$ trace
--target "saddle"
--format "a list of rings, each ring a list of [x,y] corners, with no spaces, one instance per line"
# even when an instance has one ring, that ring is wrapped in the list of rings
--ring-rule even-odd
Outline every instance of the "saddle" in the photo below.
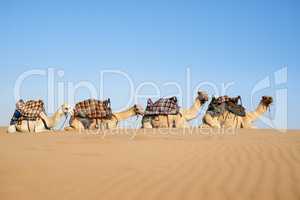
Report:
[[[213,97],[208,107],[207,113],[215,117],[215,116],[219,116],[225,112],[226,111],[227,111],[234,114],[238,116],[245,116],[246,114],[245,109],[239,101],[241,101],[241,97],[240,96],[234,97],[222,96],[217,98]]]
[[[110,99],[109,99],[102,101],[94,99],[87,99],[76,104],[74,110],[74,115],[75,117],[92,119],[96,119],[111,118],[112,116],[112,112],[110,104]]]
[[[214,117],[222,115],[226,110],[225,107],[225,102],[223,98],[219,97],[220,98],[212,97],[212,99],[208,107],[207,112],[209,114]]]
[[[33,121],[37,120],[42,112],[45,112],[44,103],[42,100],[30,100],[20,105],[19,106],[20,118],[19,116],[18,121],[26,120]]]
[[[241,100],[241,97],[239,96],[234,98],[229,98],[226,104],[226,109],[230,112],[236,115],[244,117],[246,114],[245,109],[242,105],[242,103],[239,104],[239,100]]]
[[[177,99],[174,95],[174,97],[168,98],[161,98],[155,102],[153,103],[151,99],[148,99],[147,104],[146,110],[145,111],[145,115],[177,115],[179,112],[179,108]]]

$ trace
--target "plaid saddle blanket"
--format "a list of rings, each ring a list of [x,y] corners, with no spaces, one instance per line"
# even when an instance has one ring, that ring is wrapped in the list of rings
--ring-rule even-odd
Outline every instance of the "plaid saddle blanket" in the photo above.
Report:
[[[45,112],[44,103],[42,100],[30,100],[20,105],[19,106],[19,111],[21,115],[21,116],[19,119],[19,121],[24,120],[35,120],[40,117],[40,113]]]
[[[75,117],[87,118],[92,119],[111,118],[112,114],[112,111],[110,105],[110,99],[103,101],[98,100],[94,99],[87,99],[76,104],[74,109],[74,113]]]
[[[145,115],[175,115],[179,113],[179,108],[178,104],[177,99],[176,97],[173,97],[169,98],[161,98],[154,103],[153,103],[151,99],[148,99],[147,104],[146,110],[145,111]]]

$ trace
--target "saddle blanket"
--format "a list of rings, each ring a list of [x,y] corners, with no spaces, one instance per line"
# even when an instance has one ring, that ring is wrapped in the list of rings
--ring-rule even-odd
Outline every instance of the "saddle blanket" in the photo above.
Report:
[[[19,121],[22,120],[26,119],[27,120],[35,120],[40,117],[40,113],[45,112],[44,103],[42,100],[30,100],[24,103],[19,105],[19,111],[21,115],[22,116],[18,119]]]
[[[87,99],[76,104],[74,110],[75,117],[88,118],[93,119],[110,118],[112,115],[112,111],[110,105],[110,99],[103,101],[98,100],[94,99]]]
[[[154,103],[153,103],[151,99],[148,99],[147,104],[146,110],[145,111],[145,115],[175,115],[179,113],[179,108],[178,104],[177,99],[176,97],[173,97],[169,98],[161,98]]]

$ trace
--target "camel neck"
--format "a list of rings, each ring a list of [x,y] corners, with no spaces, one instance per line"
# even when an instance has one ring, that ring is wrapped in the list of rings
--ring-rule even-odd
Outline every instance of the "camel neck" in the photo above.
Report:
[[[187,121],[189,121],[195,119],[198,115],[198,113],[202,105],[202,103],[197,99],[196,99],[192,106],[188,109],[183,111],[183,113],[182,113]]]
[[[134,113],[134,108],[129,108],[131,109],[127,109],[127,110],[115,113],[114,114],[118,120],[118,121],[125,120],[131,117],[136,115],[135,111]]]
[[[59,110],[55,112],[52,116],[47,118],[46,121],[47,125],[49,128],[53,128],[59,121],[62,115],[63,114],[59,111],[61,110]]]
[[[266,112],[267,112],[268,108],[268,107],[261,102],[257,107],[255,111],[248,113],[246,113],[246,116],[247,120],[251,121],[251,122],[256,120],[260,117]]]
[[[256,111],[255,111],[258,116],[260,116],[266,112],[267,112],[267,106],[262,103],[260,103],[256,109]]]

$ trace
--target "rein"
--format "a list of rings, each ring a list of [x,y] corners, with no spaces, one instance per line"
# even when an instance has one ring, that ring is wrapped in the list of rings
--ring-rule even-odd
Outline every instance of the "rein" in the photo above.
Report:
[[[271,106],[267,107],[268,115],[268,116],[271,120],[271,108],[270,107]]]
[[[59,129],[57,130],[62,130],[65,125],[68,118],[69,113],[65,114],[65,119],[63,123]]]

